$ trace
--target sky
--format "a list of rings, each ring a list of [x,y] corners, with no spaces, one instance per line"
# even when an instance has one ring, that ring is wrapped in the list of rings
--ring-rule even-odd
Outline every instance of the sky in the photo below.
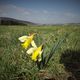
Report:
[[[26,21],[35,22],[33,23],[48,24],[55,24],[70,23],[80,23],[80,0],[0,0],[0,17],[8,17],[22,20]]]

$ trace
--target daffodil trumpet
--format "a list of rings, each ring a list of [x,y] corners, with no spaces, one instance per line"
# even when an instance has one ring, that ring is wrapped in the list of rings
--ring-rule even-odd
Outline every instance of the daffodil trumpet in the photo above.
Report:
[[[42,48],[42,45],[40,45],[33,53],[31,57],[33,61],[38,61],[36,60],[41,61]]]

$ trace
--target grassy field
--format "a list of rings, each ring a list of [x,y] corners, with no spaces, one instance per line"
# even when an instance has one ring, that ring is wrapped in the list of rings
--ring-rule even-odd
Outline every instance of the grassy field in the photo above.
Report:
[[[66,78],[68,78],[68,76],[72,76],[76,78],[78,79],[76,80],[80,80],[80,47],[80,25],[64,25],[62,26],[29,26],[0,26],[0,80],[40,80],[41,76],[40,79],[38,76],[39,72],[35,63],[29,59],[29,58],[26,53],[23,53],[22,48],[18,39],[21,35],[22,36],[26,34],[26,35],[30,33],[37,33],[36,38],[35,36],[35,40],[37,44],[38,45],[39,45],[44,42],[46,42],[44,46],[45,47],[44,49],[46,56],[49,53],[52,47],[60,38],[64,36],[64,34],[68,34],[68,35],[64,41],[61,45],[56,51],[52,58],[44,70],[49,72],[44,74],[46,74],[45,76],[53,75],[55,79],[56,80],[66,80]],[[71,80],[70,77],[67,80]]]

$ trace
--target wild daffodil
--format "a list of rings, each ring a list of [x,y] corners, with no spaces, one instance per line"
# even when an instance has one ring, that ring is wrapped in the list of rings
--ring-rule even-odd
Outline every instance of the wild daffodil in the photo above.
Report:
[[[42,45],[40,45],[40,46],[36,48],[33,52],[31,56],[31,59],[34,61],[41,61],[42,48]]]
[[[33,40],[33,38],[35,34],[33,34],[29,36],[23,36],[19,38],[19,40],[24,43],[21,44],[23,48],[27,49]]]
[[[27,54],[31,55],[31,57],[33,61],[38,61],[36,60],[41,61],[42,48],[42,45],[38,47],[36,45],[34,41],[34,39],[31,43],[32,47],[31,48],[27,50]]]

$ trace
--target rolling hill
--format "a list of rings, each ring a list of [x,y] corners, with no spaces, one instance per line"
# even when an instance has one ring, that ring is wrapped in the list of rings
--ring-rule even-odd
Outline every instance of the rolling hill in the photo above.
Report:
[[[0,25],[28,25],[29,24],[34,25],[36,24],[28,21],[26,21],[20,20],[12,18],[6,17],[0,17]]]

